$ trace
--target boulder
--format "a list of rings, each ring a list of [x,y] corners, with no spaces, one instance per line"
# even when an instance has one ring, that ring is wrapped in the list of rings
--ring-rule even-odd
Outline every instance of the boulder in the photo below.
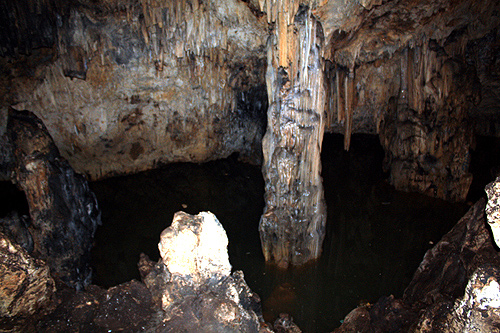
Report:
[[[164,332],[192,331],[215,332],[258,332],[262,319],[259,296],[250,290],[241,271],[235,271],[232,275],[227,250],[228,239],[222,225],[211,212],[203,212],[195,216],[180,211],[175,215],[171,226],[162,232],[159,247],[161,258],[157,264],[153,263],[143,254],[139,263],[139,269],[144,282],[163,311],[160,323],[156,330]]]

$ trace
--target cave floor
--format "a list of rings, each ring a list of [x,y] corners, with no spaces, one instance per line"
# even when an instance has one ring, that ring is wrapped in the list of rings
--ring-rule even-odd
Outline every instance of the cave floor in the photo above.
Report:
[[[419,195],[395,191],[385,181],[381,170],[383,153],[376,136],[353,135],[350,152],[343,151],[343,137],[338,135],[325,135],[322,158],[325,194],[328,210],[327,231],[321,259],[304,267],[281,270],[265,263],[260,248],[258,225],[264,206],[264,185],[259,167],[239,163],[235,157],[203,164],[172,164],[156,170],[90,183],[98,199],[102,213],[103,226],[98,229],[93,254],[95,284],[108,287],[140,277],[136,265],[142,251],[154,260],[158,259],[157,245],[161,231],[170,225],[174,212],[181,210],[194,215],[202,211],[212,211],[224,226],[229,238],[229,257],[234,270],[243,270],[247,284],[262,297],[264,318],[271,323],[282,312],[289,313],[304,332],[326,332],[338,327],[346,314],[360,303],[375,303],[380,296],[388,295],[401,296],[426,251],[464,215],[469,206],[465,204],[453,204]]]

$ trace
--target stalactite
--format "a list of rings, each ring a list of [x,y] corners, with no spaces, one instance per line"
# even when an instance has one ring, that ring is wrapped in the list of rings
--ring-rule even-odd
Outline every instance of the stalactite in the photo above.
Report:
[[[418,45],[413,45],[402,52],[400,86],[395,107],[389,110],[386,121],[381,129],[381,141],[386,151],[386,164],[390,166],[390,178],[393,185],[398,189],[425,193],[431,196],[453,201],[461,201],[465,199],[472,177],[467,171],[469,156],[468,152],[472,138],[471,126],[467,119],[471,96],[474,92],[469,81],[474,81],[470,73],[458,80],[453,80],[457,73],[464,73],[461,69],[465,65],[456,58],[451,58],[443,52],[438,44],[432,41],[425,41]]]
[[[336,96],[335,100],[338,102],[336,103],[337,109],[337,120],[340,124],[341,123],[345,121],[345,91],[343,88],[343,82],[345,78],[343,71],[337,68],[336,71]]]
[[[355,91],[355,75],[354,68],[350,68],[349,73],[345,79],[345,120],[344,143],[344,148],[347,152],[349,150],[352,130],[353,114],[354,109],[356,100]]]

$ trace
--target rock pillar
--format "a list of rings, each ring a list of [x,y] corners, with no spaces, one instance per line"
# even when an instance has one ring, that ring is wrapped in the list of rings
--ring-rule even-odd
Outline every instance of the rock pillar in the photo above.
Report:
[[[274,262],[283,267],[293,264],[298,265],[319,257],[325,233],[326,210],[322,186],[320,153],[324,131],[325,117],[324,113],[325,97],[322,59],[320,55],[322,43],[321,28],[319,24],[312,16],[309,8],[304,6],[292,8],[280,8],[276,20],[276,28],[268,41],[268,61],[266,77],[269,103],[267,130],[263,140],[265,195],[266,207],[259,226],[263,251],[266,261]]]

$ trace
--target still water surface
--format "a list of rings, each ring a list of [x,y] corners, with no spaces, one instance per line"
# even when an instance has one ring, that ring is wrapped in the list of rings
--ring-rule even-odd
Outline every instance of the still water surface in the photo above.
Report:
[[[170,225],[174,212],[181,210],[194,214],[203,211],[212,211],[224,226],[229,238],[229,257],[234,270],[243,270],[247,284],[262,297],[265,320],[273,321],[280,312],[290,313],[303,332],[328,332],[339,326],[345,315],[362,302],[375,303],[379,297],[392,295],[400,297],[426,251],[463,216],[469,206],[462,204],[453,204],[419,195],[395,191],[385,182],[382,167],[383,152],[376,136],[353,135],[350,152],[343,151],[343,137],[338,135],[325,135],[322,158],[325,195],[328,209],[327,232],[321,259],[304,267],[281,270],[265,264],[260,248],[258,225],[264,206],[264,184],[259,167],[243,164],[233,158],[201,164],[182,163],[169,165],[161,169],[91,183],[92,190],[96,193],[102,213],[103,225],[98,229],[93,254],[95,283],[104,286],[112,286],[139,277],[136,264],[142,251],[153,260],[159,259],[157,245],[161,231]]]

